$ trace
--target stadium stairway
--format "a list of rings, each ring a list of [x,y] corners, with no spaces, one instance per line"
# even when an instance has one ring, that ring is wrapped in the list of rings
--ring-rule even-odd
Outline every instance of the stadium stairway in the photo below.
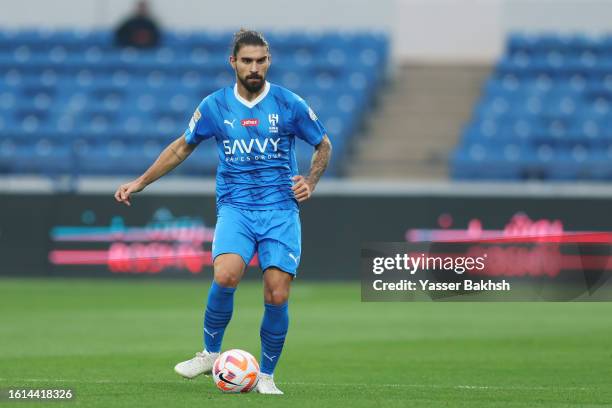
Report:
[[[439,179],[448,177],[448,158],[455,145],[461,128],[469,118],[484,81],[489,74],[491,67],[482,65],[476,66],[423,65],[405,64],[399,67],[384,90],[379,93],[380,101],[378,113],[373,115],[363,135],[359,140],[346,170],[348,176],[354,178]]]

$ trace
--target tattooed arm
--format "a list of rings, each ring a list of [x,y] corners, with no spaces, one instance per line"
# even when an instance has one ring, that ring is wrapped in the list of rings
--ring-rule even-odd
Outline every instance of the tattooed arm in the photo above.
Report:
[[[121,185],[117,190],[115,194],[115,199],[129,206],[131,205],[130,199],[130,195],[142,191],[145,187],[166,174],[172,170],[188,157],[197,145],[187,143],[183,134],[164,149],[154,163],[138,178],[128,183]]]
[[[297,176],[293,177],[294,184],[292,188],[295,197],[298,202],[304,201],[311,197],[320,178],[324,172],[331,158],[332,146],[330,141],[327,135],[324,135],[322,141],[315,147],[315,151],[312,157],[311,167],[309,175],[305,178],[302,176]]]

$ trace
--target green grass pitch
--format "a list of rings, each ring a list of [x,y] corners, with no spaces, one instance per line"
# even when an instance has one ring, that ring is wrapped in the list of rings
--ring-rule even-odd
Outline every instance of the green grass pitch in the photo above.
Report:
[[[189,381],[178,377],[173,370],[174,363],[191,357],[201,346],[202,314],[209,283],[204,281],[66,280],[28,280],[0,279],[0,388],[73,388],[77,397],[71,402],[0,403],[5,406],[130,407],[241,407],[245,406],[280,407],[498,407],[612,407],[612,303],[361,303],[358,283],[323,283],[295,282],[290,303],[291,322],[286,345],[275,378],[285,396],[225,395],[216,390],[209,376]],[[261,283],[244,282],[237,291],[234,317],[226,333],[224,348],[244,348],[259,357],[259,327],[262,311]]]

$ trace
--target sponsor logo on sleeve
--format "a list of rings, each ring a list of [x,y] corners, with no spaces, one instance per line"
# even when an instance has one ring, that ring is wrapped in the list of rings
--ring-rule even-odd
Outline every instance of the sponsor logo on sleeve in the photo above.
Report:
[[[312,119],[310,120],[316,121],[318,118],[314,111],[309,107],[308,109],[309,117]]]
[[[189,128],[190,132],[193,132],[197,123],[201,117],[201,114],[198,107],[198,109],[196,109],[191,119],[189,124]]]

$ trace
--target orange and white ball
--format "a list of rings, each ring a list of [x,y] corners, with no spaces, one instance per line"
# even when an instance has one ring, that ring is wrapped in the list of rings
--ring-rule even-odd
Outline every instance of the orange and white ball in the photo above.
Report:
[[[237,349],[233,349],[225,352],[221,353],[214,363],[212,372],[215,384],[222,392],[229,393],[247,393],[254,389],[257,384],[260,370],[257,360],[249,353],[243,350]]]

